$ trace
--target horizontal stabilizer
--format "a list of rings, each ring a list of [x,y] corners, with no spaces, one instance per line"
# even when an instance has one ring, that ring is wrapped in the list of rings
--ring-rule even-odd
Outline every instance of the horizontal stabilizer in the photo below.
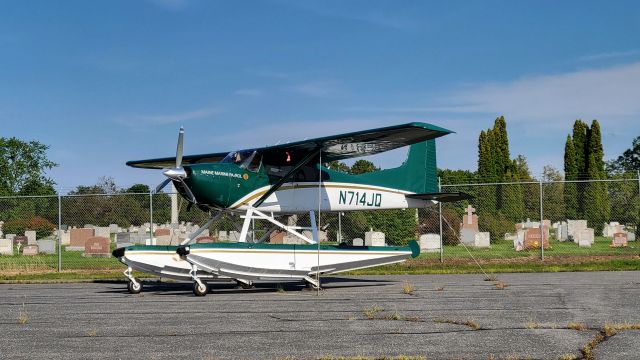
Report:
[[[470,199],[474,197],[464,192],[448,192],[446,193],[434,193],[412,194],[406,195],[406,197],[424,200],[431,200],[441,202],[452,202]]]

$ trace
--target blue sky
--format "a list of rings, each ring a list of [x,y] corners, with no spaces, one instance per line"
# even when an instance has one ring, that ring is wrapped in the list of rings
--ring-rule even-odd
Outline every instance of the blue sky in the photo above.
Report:
[[[145,1],[0,1],[0,135],[38,140],[51,146],[49,156],[61,165],[50,173],[63,191],[80,184],[95,184],[100,176],[112,176],[121,187],[138,182],[155,184],[163,180],[159,172],[126,168],[126,160],[174,155],[178,127],[185,126],[185,153],[217,152],[414,121],[429,122],[458,132],[438,141],[438,163],[443,168],[476,169],[477,134],[501,114],[507,119],[512,155],[525,154],[535,174],[547,163],[561,169],[564,141],[576,118],[600,120],[606,158],[617,157],[640,132],[640,3],[633,1],[279,1],[226,2],[195,0],[157,0]],[[383,166],[392,166],[404,158],[397,151],[374,159]]]

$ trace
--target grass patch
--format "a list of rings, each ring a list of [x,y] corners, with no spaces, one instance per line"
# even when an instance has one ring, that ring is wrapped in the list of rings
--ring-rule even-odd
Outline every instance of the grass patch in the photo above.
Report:
[[[539,329],[541,326],[538,322],[533,319],[529,319],[525,324],[525,327],[528,329]]]
[[[630,323],[627,322],[623,323],[606,323],[604,326],[603,330],[604,334],[608,337],[616,335],[618,331],[629,330],[640,330],[640,323]]]
[[[586,325],[584,323],[570,322],[567,325],[567,329],[570,329],[579,331],[583,331],[587,329]]]
[[[594,355],[593,352],[598,345],[603,341],[605,340],[605,336],[601,333],[598,333],[594,338],[581,349],[582,354],[584,359],[589,360],[590,360],[594,359]]]
[[[405,280],[403,283],[402,290],[403,293],[409,295],[413,295],[413,293],[415,289],[414,287],[409,281]]]
[[[433,320],[433,322],[438,323],[442,323],[459,325],[463,325],[468,327],[473,330],[477,330],[481,329],[481,326],[476,322],[472,320],[461,321],[443,318],[438,318]]]
[[[373,357],[363,356],[359,356],[337,357],[320,357],[316,359],[321,360],[426,360],[426,358],[422,356],[410,356],[401,355],[395,356],[390,357],[386,356],[377,356]]]
[[[559,357],[559,360],[577,360],[578,358],[578,356],[574,354],[564,354]]]
[[[20,310],[18,317],[18,323],[23,325],[27,324],[29,320],[29,316],[27,312],[26,311],[25,304],[23,301],[22,307]]]
[[[97,335],[97,334],[96,330],[90,330],[86,332],[86,336],[89,337],[96,337]]]

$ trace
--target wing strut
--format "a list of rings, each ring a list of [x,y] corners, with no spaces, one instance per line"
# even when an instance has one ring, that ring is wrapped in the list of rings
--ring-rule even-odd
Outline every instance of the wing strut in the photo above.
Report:
[[[291,169],[277,182],[261,197],[252,205],[253,208],[257,208],[271,195],[276,191],[290,178],[296,173],[305,165],[309,163],[313,158],[319,154],[322,148],[323,147],[319,146],[317,148],[308,154],[296,165]]]

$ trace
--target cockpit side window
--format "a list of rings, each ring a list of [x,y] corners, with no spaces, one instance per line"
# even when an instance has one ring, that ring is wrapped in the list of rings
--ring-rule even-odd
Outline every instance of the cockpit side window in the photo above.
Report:
[[[255,172],[259,171],[261,165],[262,159],[262,155],[256,151],[254,151],[251,155],[244,160],[241,166],[242,167],[250,171]]]

